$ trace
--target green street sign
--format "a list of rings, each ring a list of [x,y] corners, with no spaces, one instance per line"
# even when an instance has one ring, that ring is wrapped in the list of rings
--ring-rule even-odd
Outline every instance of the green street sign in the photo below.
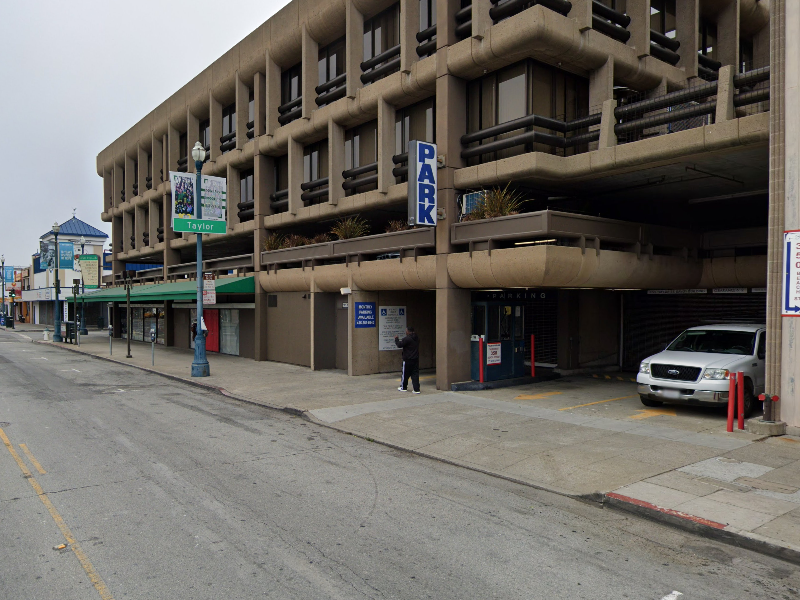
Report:
[[[225,234],[227,225],[225,221],[198,219],[175,219],[173,223],[175,232],[218,234]]]

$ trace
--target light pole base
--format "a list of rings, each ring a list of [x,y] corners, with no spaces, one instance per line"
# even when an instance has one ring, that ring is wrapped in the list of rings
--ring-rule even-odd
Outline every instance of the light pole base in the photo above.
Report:
[[[88,329],[84,327],[81,327],[79,331],[80,335],[82,336],[86,335],[87,337],[89,334]]]
[[[53,338],[53,342],[59,343],[63,343],[64,340],[62,335],[58,332],[54,332]]]
[[[210,376],[210,366],[208,362],[203,362],[201,363],[197,362],[193,362],[191,368],[191,377],[206,377]]]

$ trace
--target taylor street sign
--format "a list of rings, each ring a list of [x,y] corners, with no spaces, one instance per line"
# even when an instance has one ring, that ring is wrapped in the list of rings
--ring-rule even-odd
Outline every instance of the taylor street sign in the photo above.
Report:
[[[197,213],[196,198],[196,175],[186,173],[170,172],[170,179],[172,191],[172,227],[175,232],[225,234],[227,229],[226,212],[226,178],[201,175],[201,200],[202,204],[201,219],[196,218]]]

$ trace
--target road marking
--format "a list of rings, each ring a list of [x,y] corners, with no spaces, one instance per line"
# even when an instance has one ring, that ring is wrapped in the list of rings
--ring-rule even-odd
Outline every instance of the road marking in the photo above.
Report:
[[[674,591],[669,594],[663,597],[661,600],[677,600],[678,597],[684,595],[680,592],[678,591]]]
[[[0,427],[0,437],[10,453],[42,502],[45,506],[67,542],[81,564],[102,600],[114,600],[108,588],[93,566],[61,516],[56,509],[38,482],[17,453],[4,431]]]
[[[532,400],[543,399],[550,396],[555,395],[559,395],[563,392],[541,392],[543,393],[528,395],[520,395],[514,398],[514,400]]]
[[[43,357],[33,357],[33,360],[48,360],[47,358]]]
[[[69,369],[61,370],[61,372],[68,372],[72,371],[80,373],[80,371],[76,369],[72,368],[74,369]]]
[[[662,415],[669,416],[677,416],[674,408],[652,408],[650,409],[636,409],[641,413],[627,418],[634,420],[639,420],[653,417]]]
[[[632,398],[636,396],[634,395],[627,396],[598,401],[580,405],[569,407],[558,409],[561,411],[569,410],[577,408],[595,405],[603,403],[625,399]]]
[[[46,472],[39,462],[36,459],[25,444],[21,443],[22,444],[18,444],[25,454],[40,474],[46,474]]]

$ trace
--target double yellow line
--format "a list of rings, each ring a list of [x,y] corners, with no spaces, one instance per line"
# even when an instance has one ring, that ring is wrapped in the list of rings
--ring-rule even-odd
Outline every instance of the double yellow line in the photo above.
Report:
[[[29,482],[62,533],[67,543],[78,559],[102,600],[113,600],[113,596],[77,541],[69,528],[40,485],[19,455],[4,431],[0,427],[0,438],[16,462],[25,477]],[[40,474],[46,474],[40,463],[36,460],[25,444],[20,444],[20,447]]]

